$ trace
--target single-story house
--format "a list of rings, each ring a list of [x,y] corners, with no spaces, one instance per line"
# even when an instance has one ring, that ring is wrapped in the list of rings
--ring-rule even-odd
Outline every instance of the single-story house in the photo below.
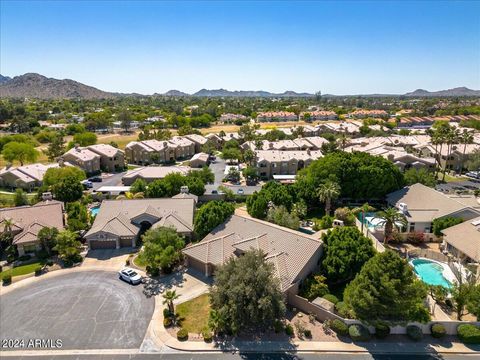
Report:
[[[216,267],[222,265],[233,256],[238,256],[251,249],[259,249],[264,252],[266,260],[274,265],[275,273],[280,282],[281,288],[284,294],[294,285],[300,282],[317,268],[322,254],[323,246],[322,241],[309,235],[261,220],[233,215],[224,223],[218,226],[200,242],[187,246],[183,251],[187,265],[209,276],[213,275]]]
[[[443,244],[448,251],[457,257],[468,262],[476,262],[480,263],[480,217],[475,218],[470,220],[448,228],[442,231],[444,235],[443,240]]]
[[[387,195],[387,203],[403,212],[408,221],[407,232],[414,232],[431,233],[433,220],[439,218],[450,217],[461,218],[465,220],[470,220],[480,215],[480,204],[472,202],[472,196],[448,196],[434,189],[418,183],[391,193]]]
[[[0,170],[0,186],[8,188],[21,188],[25,190],[30,191],[42,185],[44,175],[49,168],[59,167],[59,164],[43,164],[38,163],[15,167],[6,167]]]
[[[0,209],[0,231],[5,231],[6,220],[10,220],[11,224],[10,228],[14,237],[13,242],[17,249],[20,256],[40,250],[41,250],[41,244],[38,239],[38,234],[41,229],[45,227],[54,227],[60,230],[64,229],[63,203],[56,201],[45,201],[32,206],[25,206]]]
[[[150,166],[148,167],[140,167],[129,171],[122,177],[122,181],[123,185],[127,186],[131,185],[138,179],[142,179],[148,183],[158,179],[163,179],[167,175],[171,173],[179,173],[184,175],[188,173],[192,168],[185,166]]]
[[[182,199],[176,199],[162,198],[160,199],[106,200],[102,202],[94,222],[91,228],[85,236],[88,243],[89,249],[114,249],[124,247],[134,247],[137,239],[143,230],[162,226],[175,228],[178,233],[187,237],[191,237],[193,230],[193,219],[195,207],[195,200],[190,198]]]

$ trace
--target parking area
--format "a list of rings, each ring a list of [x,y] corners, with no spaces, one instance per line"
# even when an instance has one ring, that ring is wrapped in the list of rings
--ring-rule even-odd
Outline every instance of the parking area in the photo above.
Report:
[[[451,182],[443,184],[436,185],[436,189],[443,192],[469,191],[471,191],[480,190],[480,180],[479,180],[471,179],[473,180],[468,180],[455,182]]]
[[[20,288],[2,295],[0,303],[0,339],[39,339],[62,340],[62,349],[116,349],[139,348],[144,338],[154,310],[154,299],[146,297],[143,293],[143,285],[133,286],[119,280],[117,272],[94,271],[81,271],[38,281],[30,286]]]

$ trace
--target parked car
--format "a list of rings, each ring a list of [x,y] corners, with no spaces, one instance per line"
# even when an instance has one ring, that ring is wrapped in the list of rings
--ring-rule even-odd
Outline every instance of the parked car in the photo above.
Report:
[[[89,189],[93,188],[93,183],[89,180],[83,180],[81,183],[85,189]]]
[[[217,190],[213,190],[212,189],[211,194],[218,194],[218,191]]]
[[[480,171],[470,171],[472,172],[467,172],[465,175],[468,177],[476,179],[480,179]]]
[[[244,190],[241,188],[237,190],[237,194],[242,195],[244,194]]]
[[[142,281],[142,277],[136,272],[133,269],[129,268],[125,268],[120,271],[119,272],[119,278],[133,285],[138,284]]]
[[[96,177],[92,177],[88,179],[89,181],[94,182],[102,182],[102,178],[99,176],[94,176]]]

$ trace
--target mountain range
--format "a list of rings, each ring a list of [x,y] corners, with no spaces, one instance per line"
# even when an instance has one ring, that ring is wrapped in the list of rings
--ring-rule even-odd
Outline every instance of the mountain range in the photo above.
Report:
[[[93,99],[112,98],[122,96],[145,96],[140,94],[129,94],[106,92],[70,79],[65,79],[61,80],[52,78],[48,78],[42,75],[34,73],[28,73],[12,78],[0,75],[0,97],[5,98],[38,98],[43,99],[66,98],[76,98]],[[248,91],[244,90],[236,91],[231,91],[224,89],[202,89],[193,94],[189,94],[176,90],[170,90],[163,94],[156,93],[152,96],[165,96],[180,97],[185,96],[208,97],[309,97],[316,95],[308,93],[299,93],[292,91],[286,91],[282,93],[273,93],[266,91]],[[474,90],[463,87],[458,87],[452,89],[430,92],[426,90],[420,89],[402,95],[396,94],[346,95],[347,96],[367,96],[378,97],[382,96],[431,97],[468,96],[480,96],[480,90]],[[337,96],[328,94],[322,96],[327,97]]]

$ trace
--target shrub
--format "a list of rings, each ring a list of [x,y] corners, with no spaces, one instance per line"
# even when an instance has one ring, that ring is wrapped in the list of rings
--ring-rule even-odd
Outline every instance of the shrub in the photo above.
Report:
[[[150,276],[154,277],[159,275],[160,271],[158,267],[154,267],[148,266],[146,267],[146,271],[149,275],[150,273]]]
[[[295,335],[294,334],[294,330],[292,326],[293,325],[287,324],[285,327],[285,331],[286,335],[291,336]]]
[[[125,264],[126,262],[126,266],[130,266],[130,259],[126,259],[126,260]]]
[[[35,254],[38,259],[43,260],[48,258],[49,256],[48,252],[46,250],[42,249],[42,250],[37,251]]]
[[[185,329],[181,328],[177,333],[177,339],[181,341],[185,341],[188,340],[188,331]]]
[[[321,275],[311,275],[304,280],[301,286],[300,292],[300,296],[306,298],[310,301],[312,301],[318,297],[321,297],[328,294],[328,286],[326,283],[326,278]]]
[[[407,334],[409,338],[415,341],[418,341],[422,339],[423,337],[423,333],[421,328],[415,325],[408,325],[406,329]]]
[[[210,342],[213,340],[213,335],[211,331],[207,329],[206,329],[202,331],[202,336],[205,342],[209,343]]]
[[[340,301],[335,304],[335,309],[339,316],[340,316],[343,318],[349,318],[350,316],[350,314],[347,306],[344,302]]]
[[[306,329],[304,332],[304,336],[307,338],[310,338],[308,339],[312,338],[312,334],[310,330]]]
[[[55,263],[51,260],[47,260],[49,261],[46,261],[46,265],[49,266],[53,266],[54,264]]]
[[[165,317],[163,320],[163,324],[165,328],[167,328],[171,326],[172,324],[172,319],[169,317]]]
[[[35,272],[35,276],[37,276],[41,275],[43,271],[42,272],[42,268],[41,266],[37,266],[34,271]]]
[[[163,314],[164,318],[169,318],[171,317],[171,313],[169,309],[168,308],[164,308],[163,310]]]
[[[348,330],[349,334],[353,341],[368,341],[370,338],[370,333],[368,329],[364,326],[360,324],[353,324],[349,326]]]
[[[3,276],[3,285],[5,286],[11,284],[12,278],[12,276],[10,275],[7,275]]]
[[[323,298],[333,303],[333,304],[337,304],[339,301],[339,300],[335,295],[331,294],[327,294],[323,296]]]
[[[282,322],[280,320],[276,320],[274,323],[274,329],[275,333],[280,333],[284,330],[284,326]]]
[[[437,338],[441,338],[445,336],[446,334],[446,330],[444,325],[440,324],[432,324],[430,329],[432,337]]]
[[[480,327],[474,326],[476,325],[466,324],[462,324],[457,327],[457,331],[459,339],[464,343],[469,344],[480,344]]]
[[[375,333],[376,337],[382,339],[387,337],[390,333],[390,327],[387,323],[381,322],[379,322],[375,324]]]
[[[347,336],[349,333],[348,327],[343,321],[336,319],[330,322],[330,328],[334,331],[339,335],[343,336]]]
[[[3,270],[3,268],[0,264],[0,272],[4,271]]]
[[[28,255],[23,255],[18,257],[18,261],[26,261],[30,259],[31,257]]]

